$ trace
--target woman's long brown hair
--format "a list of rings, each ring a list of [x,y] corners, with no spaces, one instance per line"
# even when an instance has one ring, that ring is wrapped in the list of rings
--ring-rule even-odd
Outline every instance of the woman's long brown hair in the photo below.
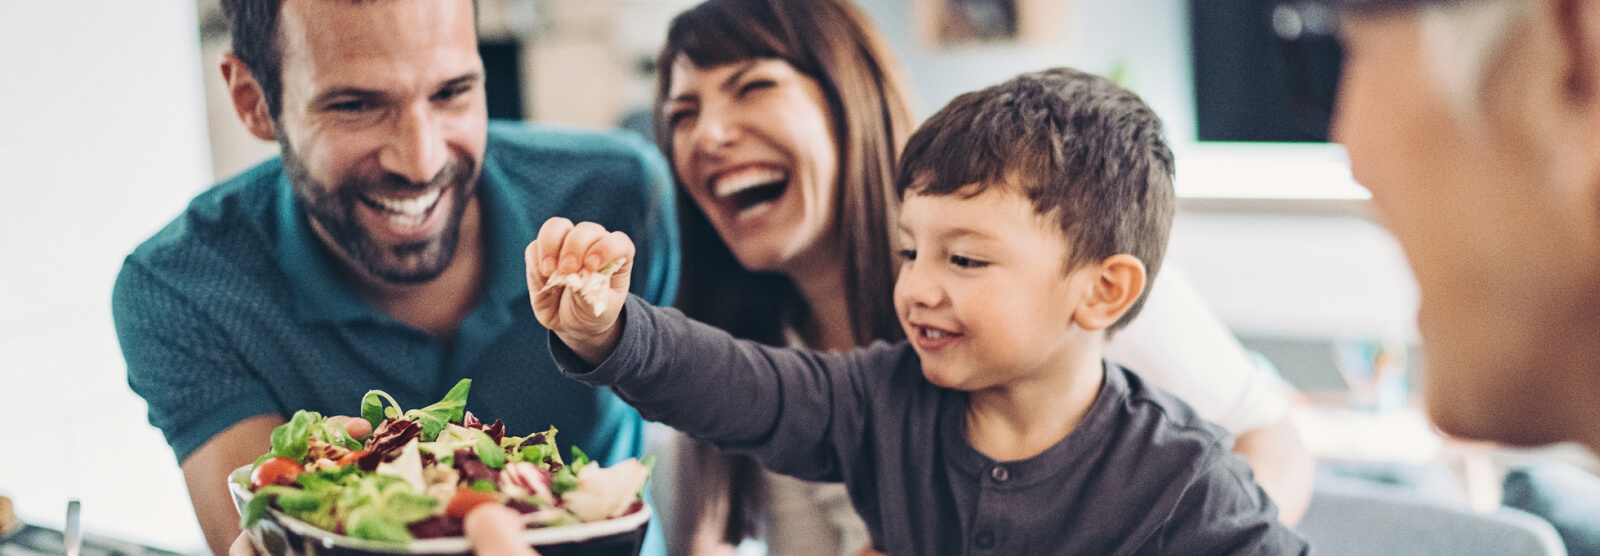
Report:
[[[896,161],[910,131],[912,116],[902,76],[886,44],[865,16],[847,0],[710,0],[675,17],[657,63],[656,141],[669,160],[673,158],[673,131],[663,119],[663,106],[671,84],[673,64],[681,57],[702,69],[755,59],[781,59],[819,84],[834,120],[840,166],[834,219],[839,251],[843,257],[851,331],[858,346],[879,339],[894,341],[905,338],[891,303],[896,270],[890,231],[900,206],[893,186]],[[678,207],[682,238],[683,269],[676,304],[685,314],[741,337],[777,346],[784,342],[783,329],[806,322],[810,314],[794,283],[782,274],[752,272],[742,267],[678,180]],[[748,459],[729,456],[696,442],[682,454],[677,509],[683,534],[669,534],[671,554],[687,554],[693,529],[717,501],[727,500],[729,509],[724,541],[734,544],[751,535],[763,497],[759,469]]]

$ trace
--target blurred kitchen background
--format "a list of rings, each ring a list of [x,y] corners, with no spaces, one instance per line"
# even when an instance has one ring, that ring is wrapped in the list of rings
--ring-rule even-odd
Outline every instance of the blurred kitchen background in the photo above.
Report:
[[[81,499],[87,532],[185,553],[205,550],[178,468],[160,433],[146,423],[144,403],[128,389],[109,314],[110,287],[125,255],[179,212],[194,194],[276,153],[276,146],[247,136],[226,101],[217,63],[229,42],[216,0],[2,0],[0,6],[0,339],[0,494],[14,499],[17,514],[27,523],[60,528],[68,499]],[[920,118],[959,93],[993,84],[1022,71],[1064,64],[1114,77],[1143,96],[1163,117],[1179,159],[1177,188],[1183,199],[1168,253],[1246,346],[1258,351],[1300,390],[1335,399],[1347,387],[1336,362],[1336,346],[1385,346],[1402,357],[1413,394],[1423,378],[1414,322],[1418,294],[1398,246],[1368,210],[1365,191],[1351,180],[1343,150],[1325,140],[1325,123],[1296,111],[1288,76],[1330,80],[1338,52],[1281,52],[1273,34],[1316,32],[1315,14],[1274,14],[1265,0],[855,0],[882,30],[913,83]],[[593,127],[647,127],[654,57],[672,16],[695,2],[680,0],[480,0],[480,29],[493,116]],[[1303,432],[1318,455],[1433,463],[1450,453],[1413,410],[1355,424],[1392,435],[1354,446],[1337,417],[1308,417]],[[1497,470],[1526,451],[1493,450],[1447,460],[1462,482],[1498,485]],[[978,31],[955,36],[937,26],[939,12],[967,8]],[[1486,509],[1498,504],[1493,492],[1468,490],[1469,504]],[[1538,452],[1594,465],[1573,447],[1555,447]]]

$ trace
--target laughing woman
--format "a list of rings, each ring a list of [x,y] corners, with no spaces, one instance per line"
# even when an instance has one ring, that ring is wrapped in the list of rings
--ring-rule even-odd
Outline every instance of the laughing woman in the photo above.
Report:
[[[899,208],[892,184],[895,161],[913,125],[905,88],[887,47],[860,11],[845,0],[710,0],[676,17],[658,62],[656,141],[671,160],[678,185],[684,268],[677,305],[688,315],[742,337],[772,344],[846,350],[875,341],[904,339],[891,302],[895,273],[891,231]],[[1310,500],[1310,460],[1287,418],[1286,389],[1275,376],[1257,367],[1175,271],[1165,269],[1138,321],[1117,336],[1108,354],[1190,402],[1200,413],[1239,436],[1235,449],[1250,460],[1258,479],[1293,525]],[[762,471],[750,460],[723,454],[705,443],[679,441],[674,503],[666,529],[671,554],[725,554],[747,537],[763,538],[774,555],[855,553],[871,543],[865,527],[854,513],[842,485],[806,482]]]

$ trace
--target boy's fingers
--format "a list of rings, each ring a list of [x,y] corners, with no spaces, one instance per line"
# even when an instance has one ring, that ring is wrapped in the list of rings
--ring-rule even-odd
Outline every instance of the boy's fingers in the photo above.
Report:
[[[595,257],[589,253],[590,247],[606,236],[608,232],[601,225],[591,222],[581,222],[568,231],[560,249],[560,259],[558,265],[558,271],[565,273],[574,273],[584,268],[597,270],[606,263],[590,264]]]
[[[525,250],[525,262],[527,269],[527,282],[529,290],[536,295],[542,292],[553,273],[555,256],[546,256],[542,253],[547,251],[542,242],[537,239],[531,242]],[[549,266],[542,269],[541,264]]]
[[[542,226],[532,248],[535,259],[530,265],[529,269],[537,269],[541,276],[547,278],[555,271],[566,237],[575,226],[570,220],[560,217],[554,217],[547,220]]]
[[[594,270],[598,270],[618,259],[623,259],[623,265],[612,275],[623,274],[630,269],[635,251],[635,247],[629,236],[622,232],[618,231],[609,233],[590,247],[586,261],[599,261],[598,266],[587,266]]]

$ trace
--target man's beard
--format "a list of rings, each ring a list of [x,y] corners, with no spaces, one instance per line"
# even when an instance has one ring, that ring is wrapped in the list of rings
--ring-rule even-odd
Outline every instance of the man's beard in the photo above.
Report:
[[[475,162],[452,154],[451,158],[435,177],[427,183],[415,183],[391,173],[376,176],[349,176],[333,187],[309,175],[309,171],[286,141],[280,140],[284,168],[291,185],[296,202],[307,215],[324,230],[338,248],[370,275],[392,284],[416,284],[429,282],[441,275],[452,263],[458,245],[462,218],[468,202],[476,193]],[[361,224],[357,212],[361,204],[360,193],[379,194],[404,190],[425,191],[440,186],[444,187],[443,195],[451,196],[448,215],[440,231],[433,236],[419,241],[400,243],[381,242]]]

